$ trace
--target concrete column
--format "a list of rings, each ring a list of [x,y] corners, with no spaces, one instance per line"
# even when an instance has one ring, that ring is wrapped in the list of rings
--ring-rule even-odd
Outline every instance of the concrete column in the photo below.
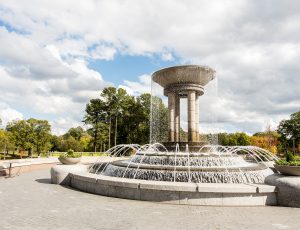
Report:
[[[199,95],[196,95],[195,108],[195,118],[196,120],[195,119],[196,125],[196,141],[199,141]]]
[[[180,97],[177,95],[176,94],[175,101],[175,142],[180,142]]]
[[[168,101],[169,119],[169,140],[170,142],[174,142],[175,140],[175,93],[171,92],[169,92],[168,95]]]
[[[195,115],[195,107],[196,95],[195,91],[188,91],[188,141],[191,142],[195,142],[196,140],[196,132]]]

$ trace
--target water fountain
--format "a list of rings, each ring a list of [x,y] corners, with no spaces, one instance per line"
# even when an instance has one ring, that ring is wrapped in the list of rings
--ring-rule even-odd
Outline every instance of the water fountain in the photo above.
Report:
[[[158,181],[190,182],[193,183],[263,183],[265,177],[273,173],[266,164],[258,163],[266,160],[273,161],[276,157],[264,150],[256,147],[226,147],[215,145],[208,145],[204,142],[199,140],[199,99],[204,93],[204,87],[211,81],[215,79],[215,72],[212,68],[193,65],[188,65],[184,66],[177,66],[163,69],[153,73],[152,77],[153,81],[163,87],[164,95],[168,97],[168,141],[161,144],[156,143],[143,146],[131,145],[125,145],[117,146],[109,151],[114,155],[118,155],[133,148],[136,154],[127,160],[113,162],[103,168],[101,164],[95,163],[91,168],[90,172],[96,173],[107,176],[135,179]],[[187,98],[188,126],[188,141],[181,141],[180,136],[180,98]]]
[[[199,152],[178,152],[180,151],[169,152],[166,148],[163,152],[157,143],[152,145],[142,146],[120,145],[111,150],[113,156],[119,156],[121,151],[124,153],[132,149],[136,152],[130,159],[117,161],[107,164],[99,162],[93,163],[89,172],[107,176],[134,179],[138,179],[155,181],[159,181],[201,183],[263,183],[265,178],[274,173],[268,166],[268,162],[272,162],[276,157],[267,151],[258,147],[248,146],[242,147],[238,146],[234,147],[214,146],[202,146]]]
[[[164,95],[168,97],[168,141],[161,143],[153,143],[142,146],[136,144],[116,146],[106,152],[112,157],[131,154],[130,158],[109,163],[103,163],[100,159],[89,167],[89,173],[79,175],[75,174],[71,176],[71,186],[92,193],[129,199],[159,201],[183,204],[218,205],[276,205],[275,188],[264,184],[265,178],[274,173],[269,167],[276,158],[273,154],[263,149],[252,146],[226,146],[212,145],[199,140],[199,97],[204,94],[204,86],[215,78],[215,72],[212,68],[193,65],[186,66],[177,66],[159,70],[152,75],[153,80],[164,88]],[[183,142],[180,138],[180,98],[188,98],[188,140]]]

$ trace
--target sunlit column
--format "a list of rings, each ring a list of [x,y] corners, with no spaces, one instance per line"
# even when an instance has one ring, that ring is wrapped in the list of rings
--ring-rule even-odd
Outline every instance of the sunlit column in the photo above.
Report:
[[[175,101],[175,142],[180,142],[180,97],[177,95],[176,94]]]
[[[193,142],[196,141],[196,129],[195,118],[196,116],[195,111],[195,107],[196,95],[195,91],[188,91],[188,140],[189,142]]]
[[[195,115],[196,131],[196,141],[199,141],[199,95],[196,95],[195,108]]]
[[[175,93],[171,92],[169,92],[168,95],[168,100],[169,118],[169,140],[170,142],[174,142],[175,126]]]

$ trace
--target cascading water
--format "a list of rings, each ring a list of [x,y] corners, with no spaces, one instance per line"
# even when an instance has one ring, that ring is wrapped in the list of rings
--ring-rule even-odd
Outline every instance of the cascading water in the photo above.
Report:
[[[127,153],[130,149],[136,153],[126,160],[112,162],[103,166],[103,163],[96,162],[90,169],[90,172],[100,174],[107,176],[146,180],[184,182],[201,183],[263,183],[266,176],[273,174],[273,171],[267,166],[268,162],[276,160],[276,156],[261,148],[249,146],[241,147],[207,146],[203,146],[199,152],[192,152],[188,151],[188,145],[186,152],[168,152],[165,148],[165,151],[160,150],[162,146],[159,144],[148,145],[143,146],[133,145],[121,145],[116,147],[112,150],[108,151],[111,156],[119,156]]]
[[[216,117],[214,105],[217,95],[216,71],[206,66],[190,65],[171,67],[159,70],[152,74],[151,91],[150,138],[150,144],[142,146],[138,145],[118,145],[109,150],[108,154],[112,156],[126,155],[130,151],[135,153],[129,159],[107,163],[97,162],[90,168],[90,172],[114,177],[160,181],[203,183],[263,183],[266,176],[273,173],[269,166],[271,161],[276,160],[276,156],[266,150],[252,146],[222,146],[216,145],[218,139],[216,134]],[[180,118],[183,107],[187,114],[185,132],[182,132],[184,122],[180,123]],[[202,114],[199,108],[204,108]],[[168,97],[168,103],[164,100]]]

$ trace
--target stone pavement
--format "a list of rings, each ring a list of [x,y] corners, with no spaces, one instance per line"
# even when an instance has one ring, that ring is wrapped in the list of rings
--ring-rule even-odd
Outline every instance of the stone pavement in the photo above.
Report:
[[[0,178],[0,230],[11,229],[53,229],[57,230],[62,229],[154,229],[160,230],[165,229],[263,229],[300,229],[300,208],[268,207],[209,207],[172,205],[120,199],[101,196],[85,193],[57,185],[49,184],[50,180],[50,170],[40,170],[29,173],[21,174],[20,176],[8,179]]]

